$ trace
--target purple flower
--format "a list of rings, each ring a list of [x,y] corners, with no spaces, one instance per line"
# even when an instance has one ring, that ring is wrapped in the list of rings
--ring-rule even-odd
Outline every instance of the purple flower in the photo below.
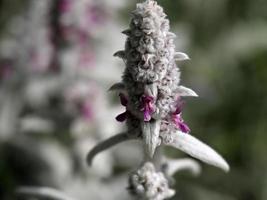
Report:
[[[151,116],[154,112],[155,110],[153,106],[154,101],[154,97],[145,95],[144,95],[141,97],[142,107],[141,111],[145,112],[144,113],[144,121],[146,122],[150,121],[152,117]]]
[[[103,8],[98,5],[89,5],[87,9],[87,15],[88,21],[90,24],[91,25],[97,25],[102,24],[105,20],[106,16],[105,16],[106,14]]]
[[[13,69],[12,71],[12,69],[11,65],[7,64],[4,64],[0,66],[0,79],[4,78],[2,79],[7,79],[11,77]]]
[[[82,115],[86,120],[91,121],[93,118],[93,110],[91,104],[89,102],[85,102],[82,106],[81,110],[82,114]]]
[[[95,57],[92,50],[89,48],[85,48],[87,47],[83,48],[80,51],[79,63],[79,67],[86,68],[84,67],[89,67],[93,66],[93,64],[95,61]]]
[[[124,94],[120,93],[119,95],[120,97],[120,101],[123,106],[126,107],[126,111],[118,115],[116,118],[117,121],[122,122],[126,120],[129,113],[129,110],[128,112],[127,107],[128,101]]]
[[[184,121],[181,116],[182,112],[180,111],[182,111],[182,107],[184,103],[184,102],[179,101],[177,107],[177,108],[173,114],[172,115],[172,119],[178,129],[179,128],[182,132],[187,133],[191,132],[190,131],[190,129],[186,123],[184,123]]]
[[[69,0],[61,0],[60,5],[59,3],[59,8],[60,12],[65,13],[70,11],[72,4],[73,3]]]

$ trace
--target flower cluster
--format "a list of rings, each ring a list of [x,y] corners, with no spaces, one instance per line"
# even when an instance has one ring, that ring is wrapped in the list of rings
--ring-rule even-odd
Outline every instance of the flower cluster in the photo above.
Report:
[[[175,191],[169,188],[169,185],[168,181],[165,176],[162,172],[157,172],[153,164],[149,162],[147,162],[139,169],[135,172],[130,175],[129,182],[129,191],[140,199],[149,200],[160,200],[172,197],[175,193]]]
[[[126,65],[125,71],[123,77],[123,84],[125,88],[125,93],[129,101],[127,106],[128,112],[132,113],[134,117],[127,120],[136,120],[134,118],[146,122],[155,121],[160,125],[159,133],[154,134],[164,138],[160,135],[166,135],[173,131],[178,130],[187,133],[190,131],[189,127],[185,124],[182,118],[181,96],[197,96],[196,93],[189,89],[179,85],[180,79],[180,74],[179,69],[176,64],[176,60],[184,60],[189,59],[187,55],[180,52],[176,52],[174,42],[175,34],[169,31],[170,27],[169,22],[162,8],[154,1],[148,1],[137,5],[137,9],[132,13],[133,17],[130,24],[130,28],[122,32],[128,36],[125,46],[125,50],[115,53],[115,56],[119,56],[125,61]],[[149,147],[150,154],[153,155],[154,147]],[[152,141],[144,141],[149,144]],[[143,132],[143,135],[148,134]]]

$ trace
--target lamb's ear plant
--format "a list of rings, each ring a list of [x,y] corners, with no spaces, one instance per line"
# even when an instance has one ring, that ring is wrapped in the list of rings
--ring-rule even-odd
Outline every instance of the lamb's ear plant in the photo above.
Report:
[[[182,98],[187,97],[197,97],[198,95],[192,90],[184,86],[180,85],[180,72],[176,63],[190,58],[184,53],[180,52],[176,52],[174,42],[175,34],[169,31],[170,27],[169,22],[162,8],[153,0],[146,0],[145,2],[137,4],[137,8],[132,13],[132,17],[129,28],[121,32],[127,36],[125,45],[125,49],[115,53],[114,56],[121,58],[126,65],[122,80],[122,82],[114,84],[111,88],[112,91],[118,91],[121,103],[125,108],[125,112],[117,116],[116,120],[127,123],[127,132],[116,135],[99,144],[89,152],[87,159],[89,165],[96,154],[114,145],[127,140],[133,139],[142,140],[144,148],[144,163],[139,170],[130,176],[130,181],[129,191],[140,199],[162,200],[173,196],[175,192],[169,188],[168,181],[168,175],[160,166],[157,172],[153,162],[154,153],[159,146],[170,146],[178,149],[208,164],[218,167],[225,171],[229,171],[229,165],[218,153],[208,146],[189,134],[190,129],[182,118],[182,112],[183,102]],[[173,165],[178,162],[169,162],[169,168],[173,170],[169,175],[174,174]],[[162,163],[166,159],[162,156]]]

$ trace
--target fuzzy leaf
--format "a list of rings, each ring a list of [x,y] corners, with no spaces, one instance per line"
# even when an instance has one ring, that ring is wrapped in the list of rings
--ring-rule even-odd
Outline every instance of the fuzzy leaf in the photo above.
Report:
[[[127,29],[127,30],[122,31],[122,33],[128,36],[132,35],[131,34],[131,30]]]
[[[123,51],[119,51],[114,54],[115,57],[118,57],[122,59],[125,59],[126,55],[125,56],[125,51],[121,50]]]
[[[125,86],[124,83],[118,82],[120,83],[116,83],[112,85],[109,89],[109,91],[116,91],[123,92],[125,90]]]
[[[185,159],[168,159],[166,160],[167,166],[166,172],[169,176],[173,176],[176,172],[178,172],[182,170],[189,170],[194,176],[198,176],[201,172],[201,165],[200,167],[199,163],[192,159],[188,158],[183,158]]]
[[[180,131],[179,131],[172,133],[173,138],[172,142],[165,144],[176,148],[177,148],[193,157],[198,159],[206,163],[217,167],[220,168],[226,172],[228,172],[230,168],[229,167],[228,163],[215,151],[210,147],[205,144],[194,137],[188,134],[186,134]]]
[[[174,57],[175,59],[175,60],[179,61],[190,60],[189,56],[187,54],[180,52],[176,52]]]
[[[184,86],[179,86],[177,91],[180,97],[181,96],[190,96],[197,97],[199,96],[195,93],[197,92],[195,92],[191,89]]]
[[[93,158],[99,153],[120,143],[131,139],[137,139],[135,138],[129,137],[127,133],[121,133],[119,134],[118,134],[109,138],[102,142],[96,145],[88,154],[86,160],[87,158],[87,163],[90,167],[91,166]]]
[[[167,38],[168,37],[173,39],[174,38],[176,38],[176,34],[172,33],[173,32],[168,32],[167,34]]]

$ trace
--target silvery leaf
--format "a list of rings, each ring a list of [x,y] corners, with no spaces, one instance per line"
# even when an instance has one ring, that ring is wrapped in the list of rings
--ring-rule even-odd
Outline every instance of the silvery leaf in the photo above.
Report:
[[[166,159],[167,166],[166,171],[166,172],[168,176],[172,176],[176,173],[182,170],[189,170],[192,174],[196,176],[200,174],[201,172],[201,165],[200,167],[199,163],[192,159],[188,158],[183,158],[185,159]]]
[[[177,131],[171,134],[173,139],[170,143],[166,143],[166,146],[167,145],[177,148],[193,157],[198,159],[206,163],[217,167],[220,168],[226,172],[230,171],[229,170],[229,166],[227,162],[215,151],[210,147],[205,144],[194,137],[188,134],[184,133],[180,131]]]
[[[167,35],[167,37],[172,38],[176,38],[176,34],[172,33],[173,32],[168,32]]]
[[[126,51],[121,50],[123,51],[119,51],[114,54],[115,57],[118,57],[124,59],[126,57],[125,52]]]
[[[63,193],[54,189],[45,187],[20,187],[16,192],[17,196],[24,197],[27,199],[32,198],[34,198],[46,200],[74,200],[74,199],[67,196]]]
[[[123,92],[125,90],[125,86],[124,83],[118,82],[120,83],[116,83],[110,87],[109,91],[116,91]]]
[[[175,59],[175,60],[179,61],[190,60],[189,56],[187,54],[180,52],[176,52],[174,57]]]
[[[143,139],[144,139],[145,150],[147,154],[150,158],[152,158],[158,145],[160,141],[159,140],[159,136],[161,120],[152,120],[148,122],[142,122],[141,126],[142,128]]]
[[[199,96],[195,93],[197,92],[195,92],[191,89],[184,86],[179,86],[177,91],[180,97],[181,96],[190,96],[197,97]]]
[[[90,167],[91,166],[93,158],[99,153],[120,143],[131,139],[137,139],[133,137],[128,137],[130,136],[126,133],[121,133],[104,140],[106,141],[101,142],[94,147],[88,154],[86,160],[87,158],[87,163]]]
[[[132,35],[131,34],[131,30],[127,29],[127,30],[122,31],[122,33],[128,36]]]

